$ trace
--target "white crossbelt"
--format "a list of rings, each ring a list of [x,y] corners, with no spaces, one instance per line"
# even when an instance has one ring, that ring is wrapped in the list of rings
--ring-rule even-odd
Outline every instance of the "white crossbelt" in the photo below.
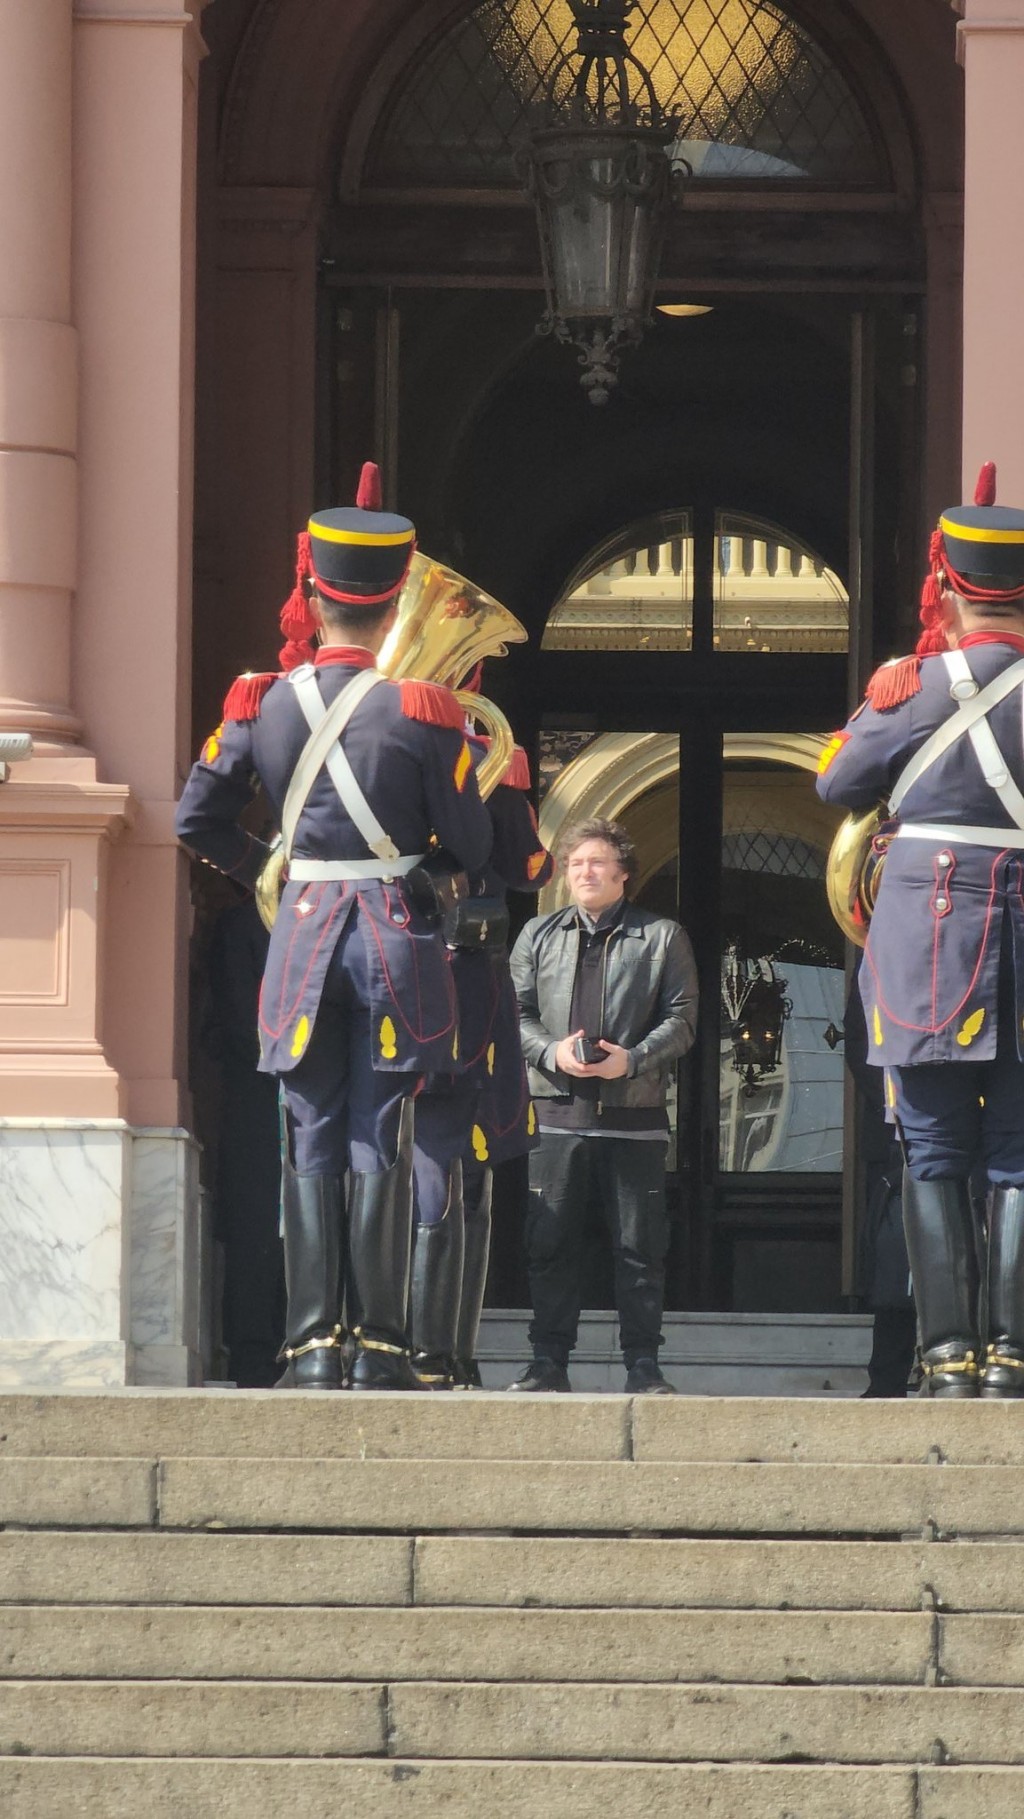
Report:
[[[1024,849],[1024,829],[931,823],[902,823],[896,830],[895,838],[917,838],[947,844],[962,843],[1000,849]]]
[[[950,681],[950,693],[957,703],[956,711],[927,739],[904,768],[890,796],[890,811],[895,815],[908,791],[928,769],[962,737],[969,737],[984,778],[1015,825],[1011,827],[905,822],[896,830],[896,838],[916,838],[954,844],[961,843],[1000,849],[1024,849],[1024,795],[1015,783],[986,717],[991,708],[1024,686],[1024,659],[1013,664],[981,689],[962,650],[952,650],[942,654]]]
[[[340,737],[357,707],[385,678],[374,669],[362,671],[345,686],[329,707],[324,703],[313,666],[303,665],[288,676],[311,733],[295,767],[282,811],[282,844],[289,863],[289,878],[299,882],[343,881],[365,879],[387,879],[408,874],[422,861],[423,854],[403,855],[376,818],[340,744]],[[291,857],[297,826],[316,777],[325,766],[344,809],[375,857],[367,860],[316,860]]]
[[[400,877],[406,875],[422,862],[423,855],[403,856],[391,861],[367,860],[332,861],[298,858],[289,863],[289,879],[301,882],[341,881]]]

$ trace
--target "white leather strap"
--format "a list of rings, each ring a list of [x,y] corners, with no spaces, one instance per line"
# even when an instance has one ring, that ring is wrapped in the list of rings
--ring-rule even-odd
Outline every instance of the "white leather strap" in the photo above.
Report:
[[[917,838],[945,844],[963,843],[1003,850],[1010,849],[1024,849],[1024,829],[929,823],[902,823],[896,830],[895,838]]]
[[[290,673],[289,679],[311,731],[291,780],[282,813],[282,841],[286,857],[290,858],[298,822],[319,771],[325,766],[346,812],[377,859],[390,862],[400,859],[399,850],[373,813],[338,740],[355,710],[371,691],[386,679],[375,670],[364,670],[346,684],[329,708],[324,704],[313,667],[306,665]]]
[[[351,881],[380,879],[388,880],[406,875],[422,862],[423,854],[400,857],[392,861],[373,859],[368,860],[330,861],[298,858],[291,861],[288,870],[289,880],[298,882]]]
[[[924,743],[909,761],[890,794],[890,810],[895,815],[908,791],[931,766],[962,737],[969,735],[974,727],[984,721],[988,711],[1024,683],[1024,658],[1013,664],[970,698],[959,696],[957,709]],[[946,652],[947,657],[959,659],[956,663],[946,665],[953,679],[953,686],[965,686],[964,670],[973,683],[963,652]]]

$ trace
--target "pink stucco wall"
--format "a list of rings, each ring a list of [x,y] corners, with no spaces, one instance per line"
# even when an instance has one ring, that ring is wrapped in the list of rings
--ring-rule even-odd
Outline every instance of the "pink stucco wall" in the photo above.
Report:
[[[183,1118],[185,867],[172,835],[173,806],[189,745],[194,246],[195,95],[200,46],[196,22],[205,0],[180,7],[153,0],[0,0],[0,602],[0,726],[33,732],[37,755],[0,789],[0,928],[10,931],[0,986],[0,1116],[125,1116],[135,1124],[177,1125]]]
[[[958,30],[960,55],[965,74],[963,437],[963,476],[965,497],[970,497],[980,464],[989,458],[997,461],[1000,500],[1024,505],[1024,361],[1021,357],[1019,299],[1024,292],[1024,232],[1019,194],[1024,163],[1024,0],[966,0]]]

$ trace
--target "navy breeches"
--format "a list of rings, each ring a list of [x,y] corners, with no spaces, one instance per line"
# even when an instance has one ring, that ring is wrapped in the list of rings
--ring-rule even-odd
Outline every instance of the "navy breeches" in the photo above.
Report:
[[[892,1106],[903,1141],[909,1174],[920,1181],[968,1177],[977,1169],[993,1185],[1024,1187],[1024,1066],[1013,1051],[1004,1055],[1001,1044],[995,1060],[988,1062],[927,1065],[889,1069]]]
[[[469,1154],[477,1092],[472,1076],[439,1084],[433,1082],[429,1089],[419,1094],[415,1102],[413,1168],[415,1217],[418,1223],[433,1225],[443,1220],[448,1204],[452,1163]]]
[[[995,1058],[989,1061],[948,1063],[888,1068],[887,1103],[901,1134],[910,1176],[921,1181],[984,1176],[990,1185],[1024,1187],[1024,1066],[1018,1054],[1012,948],[1009,927],[1003,924],[997,1008],[998,1032]]]
[[[401,1102],[415,1091],[420,1075],[374,1069],[371,1034],[370,991],[364,942],[357,918],[353,917],[339,940],[329,967],[309,1046],[294,1069],[281,1077],[294,1169],[301,1174],[375,1173],[390,1167],[396,1159]]]

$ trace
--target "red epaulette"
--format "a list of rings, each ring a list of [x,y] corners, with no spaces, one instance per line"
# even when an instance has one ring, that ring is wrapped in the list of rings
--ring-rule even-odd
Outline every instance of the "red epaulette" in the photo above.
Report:
[[[522,791],[529,791],[531,787],[531,780],[528,756],[523,748],[516,744],[509,766],[500,781],[503,786]]]
[[[866,697],[875,711],[882,712],[901,705],[921,690],[920,669],[921,660],[916,654],[891,660],[880,667],[871,678],[866,689]]]
[[[426,724],[444,727],[461,732],[465,731],[465,713],[452,691],[441,685],[416,679],[407,679],[399,682],[401,706],[404,715]]]
[[[531,789],[531,779],[528,755],[523,748],[517,745],[513,749],[513,754],[506,771],[499,781],[499,786],[512,788],[527,792]],[[489,735],[471,734],[473,741],[489,749],[492,743]]]
[[[232,720],[241,722],[255,720],[259,715],[263,698],[273,683],[279,680],[279,672],[246,673],[236,678],[228,692],[223,705],[222,716],[224,721]]]

